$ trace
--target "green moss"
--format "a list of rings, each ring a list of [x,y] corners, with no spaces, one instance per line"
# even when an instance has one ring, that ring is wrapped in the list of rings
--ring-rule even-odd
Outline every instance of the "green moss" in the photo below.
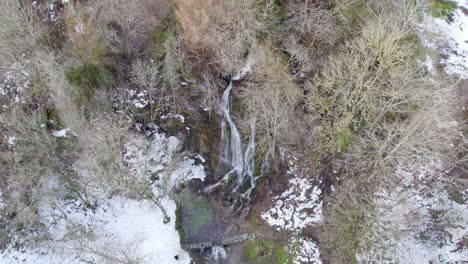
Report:
[[[352,144],[351,133],[350,129],[346,128],[337,133],[336,136],[336,140],[339,152],[346,152]]]
[[[281,247],[280,247],[276,241],[272,240],[265,239],[263,240],[249,240],[246,245],[244,250],[245,256],[247,261],[251,263],[263,264],[268,264],[272,263],[281,264],[287,263],[290,258],[289,254]]]
[[[275,253],[276,259],[275,263],[278,264],[284,264],[288,263],[289,256],[287,252],[282,248],[278,248]]]
[[[71,84],[79,86],[85,86],[93,88],[97,88],[108,84],[112,82],[112,75],[110,71],[107,67],[100,67],[96,65],[92,64],[85,64],[77,68],[71,68],[67,70],[66,75],[67,79],[69,80]]]
[[[284,21],[288,19],[287,13],[284,7],[284,0],[276,0],[272,1],[268,0],[256,0],[256,5],[257,9],[262,13],[259,19],[266,20],[268,27],[270,31],[276,31],[280,30],[280,24]],[[263,39],[268,38],[268,34],[258,36],[259,40]]]
[[[249,218],[249,223],[250,221],[251,225],[256,226],[260,224],[260,222],[256,214],[254,213],[250,213]]]
[[[268,250],[270,253],[271,251],[275,246],[276,244],[274,241],[270,240],[262,240],[260,243],[262,247],[264,250]]]
[[[248,261],[255,261],[259,254],[260,250],[260,249],[255,240],[249,240],[244,250],[245,256]]]
[[[359,29],[368,18],[372,15],[372,11],[364,0],[357,0],[353,1],[348,1],[348,3],[341,4],[337,4],[334,9],[334,13],[339,17],[343,24],[346,25],[346,31],[345,29],[340,37],[340,40],[343,41],[350,37],[352,37],[352,33]]]
[[[50,130],[54,129],[58,129],[61,127],[60,120],[58,113],[56,109],[51,107],[48,107],[43,110],[43,112],[42,117],[40,123],[42,124],[46,124],[47,129],[51,129]]]
[[[432,16],[439,18],[447,17],[448,16],[455,11],[458,7],[457,2],[452,0],[433,0],[431,3],[430,7]]]
[[[385,113],[385,119],[387,122],[394,123],[398,120],[399,114],[398,112],[390,111]]]
[[[149,179],[150,179],[151,183],[153,183],[158,180],[159,180],[159,176],[155,175],[157,174],[152,174],[154,175],[151,175]]]
[[[449,198],[457,203],[462,205],[465,204],[465,199],[464,201],[463,195],[462,193],[455,189],[453,189],[449,191]]]
[[[79,101],[89,101],[94,94],[95,89],[111,85],[113,82],[113,76],[111,71],[108,66],[98,66],[94,64],[85,64],[79,67],[67,69],[66,73],[66,77],[69,82],[76,87],[80,88],[75,91],[75,98]]]
[[[159,23],[153,30],[150,35],[150,49],[155,57],[155,59],[161,59],[165,53],[164,45],[165,41],[175,34],[175,29],[176,21],[174,16],[168,16]]]

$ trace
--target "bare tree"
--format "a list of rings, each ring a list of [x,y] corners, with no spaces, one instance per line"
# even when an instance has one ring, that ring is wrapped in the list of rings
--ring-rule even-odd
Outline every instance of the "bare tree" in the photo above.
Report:
[[[295,108],[302,97],[300,90],[293,82],[288,70],[287,65],[282,57],[276,53],[271,51],[270,46],[258,46],[253,50],[255,61],[255,66],[253,79],[242,91],[240,95],[243,103],[247,106],[247,116],[256,118],[258,135],[257,144],[260,150],[265,156],[265,161],[275,159],[275,155],[277,144],[287,132],[289,120],[293,116]]]

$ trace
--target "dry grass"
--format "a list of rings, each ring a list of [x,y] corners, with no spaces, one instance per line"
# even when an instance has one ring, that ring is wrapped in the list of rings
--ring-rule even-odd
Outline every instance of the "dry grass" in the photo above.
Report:
[[[71,4],[66,5],[64,12],[65,21],[68,37],[72,45],[71,50],[71,55],[77,58],[82,63],[101,64],[109,52],[108,48],[99,33],[95,27],[93,13],[90,13],[86,7],[77,2],[76,6]]]
[[[13,62],[24,54],[29,52],[35,47],[37,38],[41,32],[40,28],[36,27],[33,22],[33,16],[34,12],[33,7],[27,4],[21,4],[20,1],[14,0],[5,0],[0,2],[0,56],[3,60],[2,64],[8,64],[8,62]]]
[[[236,1],[237,0],[216,1],[190,0],[192,1],[178,1],[176,14],[178,22],[181,27],[184,39],[188,44],[190,48],[198,50],[208,50],[215,54],[218,63],[223,71],[229,73],[237,72],[243,66],[246,54],[248,54],[251,48],[257,43],[259,36],[267,36],[271,33],[270,25],[272,16],[276,15],[271,10],[272,6],[270,1],[265,1],[271,4],[261,6],[256,0],[248,0]]]
[[[122,120],[114,122],[110,117],[104,116],[98,116],[90,120],[90,125],[88,125],[83,134],[78,138],[79,156],[75,164],[75,171],[84,178],[80,181],[81,189],[83,190],[95,188],[99,188],[109,193],[122,191],[131,192],[131,189],[125,190],[130,185],[129,179],[124,166],[121,153],[122,153],[125,142],[129,140],[130,134],[128,130],[129,125]]]
[[[93,9],[96,11],[94,19],[97,30],[102,37],[104,41],[113,53],[123,55],[130,59],[135,56],[139,56],[147,48],[150,34],[154,27],[160,23],[162,19],[166,17],[171,9],[172,5],[170,1],[158,0],[144,0],[138,1],[116,0],[106,0],[93,3]]]
[[[176,3],[176,7],[175,14],[185,41],[189,44],[190,47],[195,48],[206,46],[206,44],[209,40],[207,35],[208,29],[210,25],[212,13],[214,12],[214,0],[178,0]]]
[[[33,59],[36,65],[36,68],[41,77],[41,82],[48,88],[48,92],[54,104],[62,125],[66,128],[70,128],[76,135],[80,135],[85,123],[82,109],[78,106],[73,98],[75,91],[73,87],[66,80],[64,67],[56,62],[55,56],[46,52],[37,52],[35,57]]]

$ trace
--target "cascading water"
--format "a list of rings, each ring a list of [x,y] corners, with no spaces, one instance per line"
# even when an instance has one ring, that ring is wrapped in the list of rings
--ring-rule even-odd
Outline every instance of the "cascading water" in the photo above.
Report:
[[[226,258],[227,255],[225,250],[223,246],[213,246],[211,249],[211,259],[218,260],[218,259],[222,259]]]
[[[255,187],[255,181],[256,179],[253,173],[255,165],[254,161],[255,149],[255,119],[251,120],[250,126],[251,130],[251,133],[249,141],[244,153],[240,134],[230,114],[230,108],[229,99],[230,93],[233,87],[233,82],[243,79],[247,73],[251,71],[252,66],[254,62],[252,56],[250,56],[245,66],[241,69],[239,73],[230,80],[223,94],[220,106],[222,112],[221,129],[220,154],[220,164],[228,165],[230,169],[221,180],[205,189],[208,192],[228,181],[231,176],[237,176],[236,185],[233,189],[233,192],[238,192],[248,179],[250,184],[249,189],[240,195],[249,201],[251,192]]]

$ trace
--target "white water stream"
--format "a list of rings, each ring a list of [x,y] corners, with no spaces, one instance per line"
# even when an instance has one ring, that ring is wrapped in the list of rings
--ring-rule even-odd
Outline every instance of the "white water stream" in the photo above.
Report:
[[[226,251],[223,246],[213,246],[211,250],[211,259],[218,260],[218,259],[222,259],[226,258],[227,254]]]
[[[235,176],[236,178],[236,185],[232,192],[238,192],[248,179],[250,182],[250,187],[248,190],[241,194],[243,198],[250,199],[251,192],[255,187],[255,177],[253,173],[255,166],[255,162],[254,158],[255,154],[255,118],[250,122],[251,133],[249,141],[244,153],[241,137],[235,123],[231,117],[230,112],[229,96],[232,89],[234,81],[238,81],[243,79],[247,73],[251,71],[254,61],[251,55],[249,58],[245,66],[230,81],[223,94],[220,106],[222,112],[221,129],[220,154],[220,163],[229,165],[230,169],[221,180],[205,189],[205,191],[210,191],[228,181],[230,177]]]

